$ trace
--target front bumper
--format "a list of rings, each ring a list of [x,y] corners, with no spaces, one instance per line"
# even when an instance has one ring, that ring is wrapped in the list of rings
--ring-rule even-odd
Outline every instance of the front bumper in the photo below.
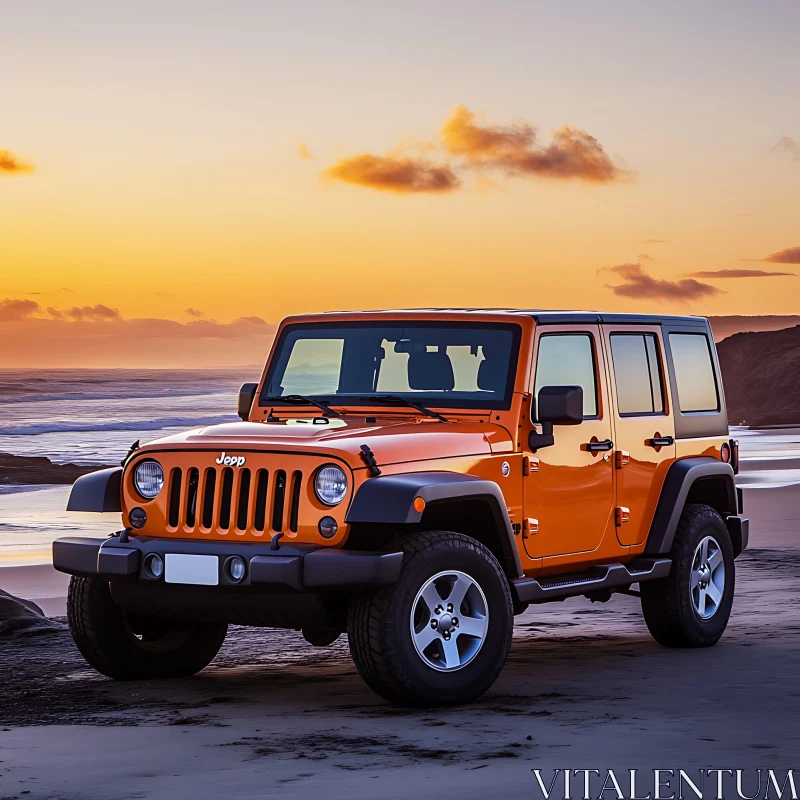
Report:
[[[148,573],[144,565],[145,558],[153,552],[163,559],[169,554],[202,555],[218,557],[218,586],[201,588],[251,591],[262,588],[267,592],[285,591],[302,593],[349,589],[395,583],[399,576],[403,559],[403,552],[352,551],[314,545],[281,545],[274,550],[269,542],[253,543],[137,537],[123,543],[116,537],[102,539],[70,537],[56,540],[53,544],[53,566],[59,571],[81,577],[98,577],[113,583],[126,584],[135,583],[143,587],[186,586],[186,584],[167,584],[163,575],[157,580]],[[247,567],[244,579],[238,582],[232,580],[223,568],[225,561],[233,555],[243,558]]]

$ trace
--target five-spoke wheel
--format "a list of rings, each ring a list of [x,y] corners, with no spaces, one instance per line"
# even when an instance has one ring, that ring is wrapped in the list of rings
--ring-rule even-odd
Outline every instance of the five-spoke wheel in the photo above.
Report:
[[[417,594],[411,609],[410,620],[412,638],[417,653],[423,661],[435,670],[446,671],[461,669],[473,660],[483,645],[489,622],[488,607],[483,591],[473,578],[461,571],[442,571],[428,579]]]
[[[725,585],[725,569],[722,551],[719,544],[713,536],[706,536],[698,545],[694,553],[691,576],[691,595],[695,611],[701,619],[708,619],[714,615],[719,608],[723,597]]]

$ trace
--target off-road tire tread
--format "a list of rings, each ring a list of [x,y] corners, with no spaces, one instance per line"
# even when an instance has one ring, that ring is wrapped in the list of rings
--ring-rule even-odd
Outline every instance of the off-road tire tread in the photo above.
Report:
[[[444,701],[438,695],[422,696],[406,674],[398,669],[392,646],[382,635],[380,623],[390,599],[392,587],[385,587],[379,590],[363,593],[352,598],[348,610],[348,636],[351,653],[361,676],[373,691],[393,703],[423,707],[438,705],[456,705],[474,699],[471,693],[453,696]],[[509,609],[513,608],[510,590],[502,569],[494,555],[481,543],[462,534],[450,531],[427,531],[411,535],[398,542],[404,554],[404,567],[417,558],[424,559],[443,547],[468,548],[476,552],[494,566],[501,581]],[[497,678],[504,664],[503,658],[492,675],[487,675],[489,686]],[[510,645],[513,624],[507,632],[506,654]]]
[[[217,654],[225,638],[228,626],[219,624],[197,625],[190,639],[172,653],[160,653],[156,655],[146,652],[137,652],[134,646],[123,637],[124,611],[114,603],[107,583],[99,579],[73,576],[70,581],[67,600],[67,615],[68,625],[76,645],[87,663],[103,675],[118,680],[127,680],[184,677],[195,674],[207,666]]]
[[[697,527],[711,520],[721,525],[716,537],[722,548],[729,548],[732,562],[732,544],[724,522],[719,514],[713,507],[702,504],[687,504],[679,520],[670,554],[674,565],[666,578],[641,583],[642,606],[647,627],[655,640],[661,645],[672,648],[707,647],[716,644],[724,631],[725,625],[719,630],[705,631],[687,613],[687,606],[682,600],[684,588],[679,585],[678,572],[681,562],[687,558],[686,549],[691,549],[688,559],[693,556],[696,544],[692,542]],[[732,588],[735,578],[732,569],[728,570],[726,564],[726,589],[729,581]]]

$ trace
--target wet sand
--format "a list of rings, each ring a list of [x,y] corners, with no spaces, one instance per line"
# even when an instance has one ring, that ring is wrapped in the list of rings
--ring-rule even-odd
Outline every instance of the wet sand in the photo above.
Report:
[[[297,632],[233,628],[216,662],[193,679],[116,684],[97,675],[83,663],[67,633],[11,638],[0,643],[0,797],[117,798],[184,796],[285,797],[472,797],[540,797],[530,769],[746,767],[792,768],[800,748],[800,734],[794,722],[800,709],[800,551],[791,540],[800,514],[800,488],[746,491],[745,503],[754,525],[751,548],[737,563],[737,594],[729,629],[717,647],[696,651],[666,650],[651,641],[635,597],[616,596],[607,604],[592,604],[582,598],[532,608],[518,618],[509,662],[493,689],[476,705],[443,711],[406,710],[385,704],[365,687],[350,661],[344,636],[330,648],[311,648]]]

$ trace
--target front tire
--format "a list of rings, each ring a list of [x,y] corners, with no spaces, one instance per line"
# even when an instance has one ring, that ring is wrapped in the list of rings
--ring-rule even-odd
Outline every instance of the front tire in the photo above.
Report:
[[[671,550],[672,566],[667,578],[641,583],[641,598],[645,621],[653,637],[661,644],[668,647],[705,647],[713,645],[720,639],[727,625],[732,607],[735,584],[735,572],[733,548],[727,527],[717,511],[708,505],[691,504],[686,506],[680,519]]]
[[[227,624],[196,624],[133,616],[126,613],[111,597],[108,583],[96,578],[71,577],[67,605],[68,625],[76,645],[87,662],[101,674],[116,680],[151,679],[184,677],[195,674],[207,666],[218,653],[227,632]]]
[[[453,532],[429,531],[412,536],[401,543],[405,556],[400,579],[395,584],[362,594],[351,601],[348,616],[348,635],[352,657],[365,682],[384,699],[400,704],[421,707],[453,705],[471,701],[481,696],[495,681],[506,661],[513,629],[513,606],[507,579],[493,554],[475,539]]]

